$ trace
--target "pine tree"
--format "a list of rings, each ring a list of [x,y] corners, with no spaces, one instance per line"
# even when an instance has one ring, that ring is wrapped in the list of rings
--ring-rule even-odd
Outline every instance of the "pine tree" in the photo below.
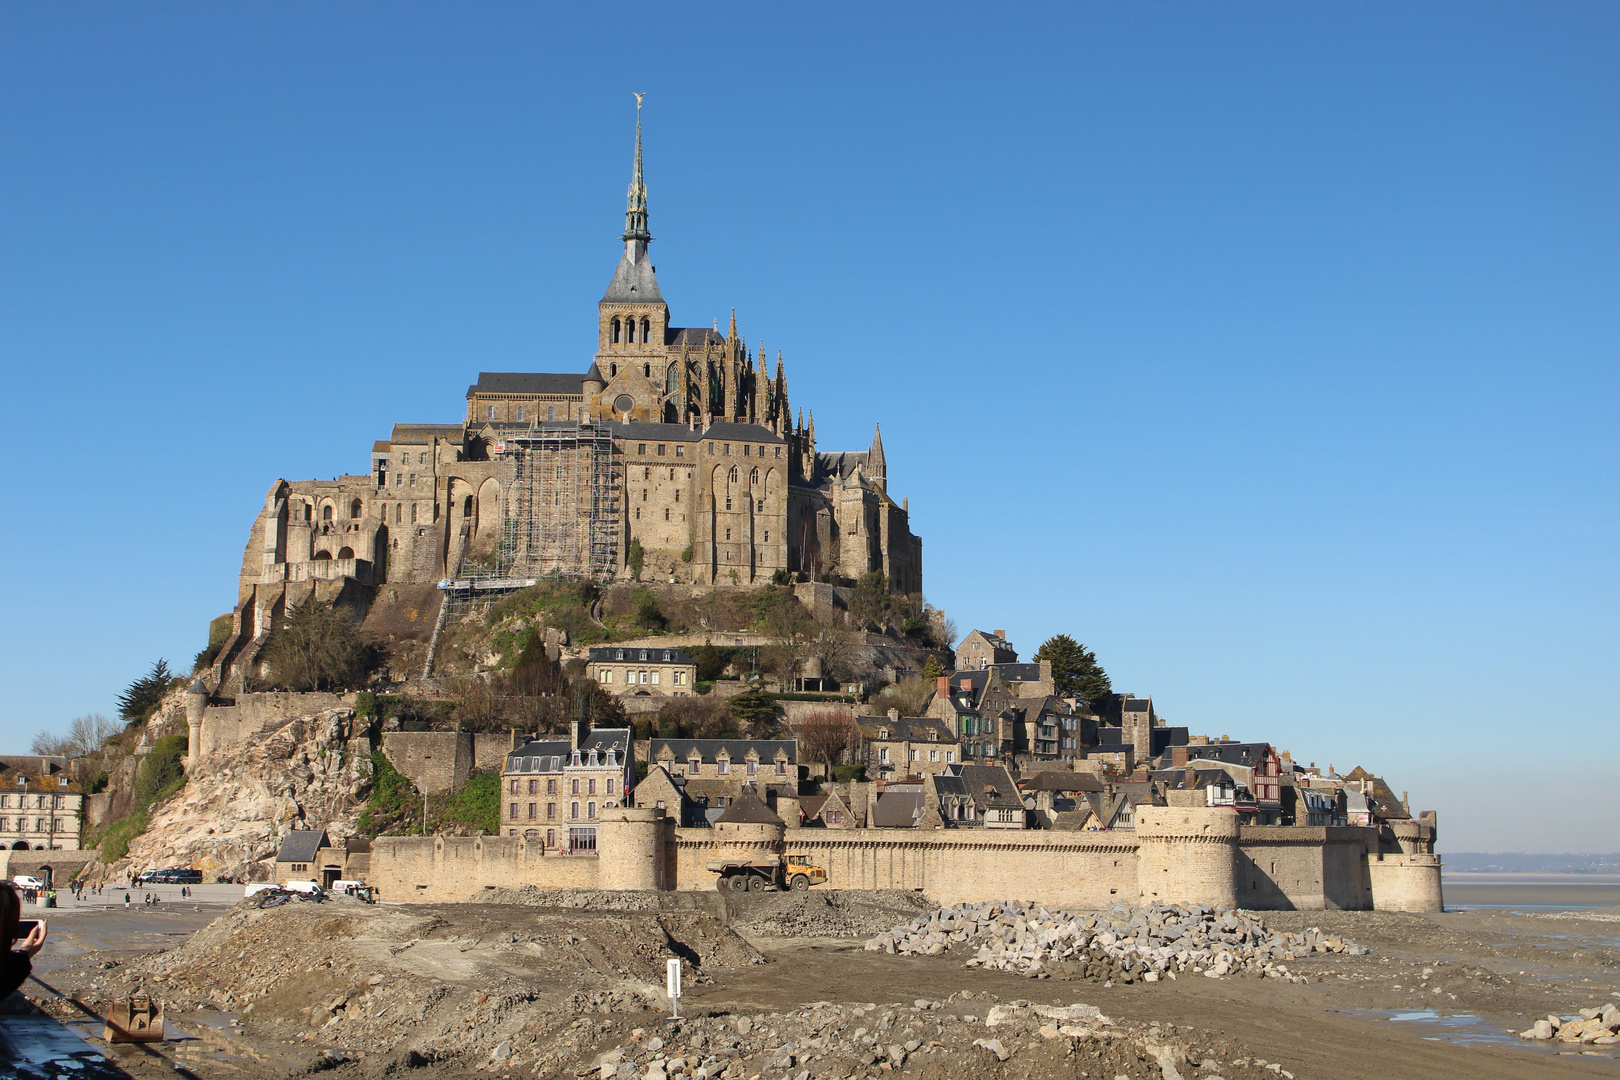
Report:
[[[164,695],[171,689],[175,677],[161,657],[148,674],[133,681],[119,697],[118,702],[120,719],[130,726],[146,721],[159,706]]]
[[[1100,706],[1111,691],[1111,683],[1104,669],[1096,661],[1095,653],[1064,633],[1050,638],[1041,645],[1034,658],[1036,662],[1047,661],[1051,663],[1056,694],[1061,697],[1072,697],[1082,700],[1094,709]]]

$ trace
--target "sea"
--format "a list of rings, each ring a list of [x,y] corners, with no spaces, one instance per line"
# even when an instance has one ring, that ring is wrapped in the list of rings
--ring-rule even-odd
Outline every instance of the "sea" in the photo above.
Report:
[[[1620,874],[1507,873],[1503,872],[1452,872],[1442,869],[1444,902],[1447,910],[1497,909],[1531,911],[1560,911],[1617,909],[1608,914],[1620,914]]]

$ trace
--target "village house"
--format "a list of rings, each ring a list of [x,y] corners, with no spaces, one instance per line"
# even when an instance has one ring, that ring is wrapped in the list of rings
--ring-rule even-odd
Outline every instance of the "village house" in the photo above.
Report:
[[[581,731],[582,724],[572,728],[569,741],[528,737],[508,753],[502,775],[503,804],[501,826],[509,836],[521,835],[543,842],[544,846],[576,854],[595,853],[599,812],[622,805],[635,781],[632,734],[629,728],[604,728]]]
[[[1172,748],[1170,756],[1172,769],[1217,769],[1226,773],[1253,796],[1252,810],[1240,800],[1235,806],[1244,824],[1273,825],[1282,824],[1281,765],[1279,757],[1269,742],[1244,743],[1226,740]]]
[[[752,788],[766,804],[773,804],[780,795],[797,795],[800,778],[796,740],[713,739],[677,739],[653,738],[650,744],[651,763],[661,767],[707,823],[738,799],[746,788]],[[638,794],[638,805],[646,805]]]
[[[982,670],[992,665],[1018,663],[1017,653],[1006,639],[1004,630],[998,629],[992,632],[973,630],[964,638],[955,651],[957,671]]]
[[[695,694],[696,664],[684,650],[676,648],[646,648],[594,647],[588,653],[587,674],[603,689],[617,696],[665,695],[678,697]]]
[[[948,766],[957,762],[959,749],[956,738],[949,724],[933,717],[904,718],[892,707],[884,717],[857,717],[861,735],[860,758],[871,777],[878,778],[895,778],[941,772]]]
[[[83,792],[71,774],[66,757],[33,755],[2,755],[0,759],[0,846],[13,850],[79,850],[81,846]]]
[[[363,881],[369,869],[372,841],[363,837],[347,837],[339,844],[333,844],[324,830],[291,830],[279,846],[275,862],[275,880],[283,884],[289,881],[315,881],[328,890],[339,880]]]
[[[938,775],[924,777],[924,792],[933,791],[932,798],[927,800],[935,808],[945,827],[980,827],[990,829],[1023,829],[1027,827],[1026,808],[1017,784],[1006,766],[965,763],[951,766]]]

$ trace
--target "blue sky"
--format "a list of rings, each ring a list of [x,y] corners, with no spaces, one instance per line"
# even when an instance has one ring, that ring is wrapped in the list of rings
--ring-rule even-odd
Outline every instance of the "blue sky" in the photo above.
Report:
[[[925,591],[963,627],[1005,628],[1027,657],[1048,634],[1066,631],[1095,648],[1119,689],[1151,695],[1173,724],[1277,743],[1308,763],[1369,766],[1440,817],[1449,850],[1614,850],[1620,811],[1616,454],[1620,11],[1611,4],[1274,4],[646,6],[12,3],[0,10],[0,356],[12,449],[0,478],[8,527],[0,531],[0,746],[22,751],[37,730],[101,710],[158,656],[189,663],[212,617],[230,609],[248,529],[271,481],[360,471],[393,421],[457,421],[477,370],[584,370],[594,341],[594,307],[617,259],[637,89],[644,92],[654,260],[676,324],[707,325],[736,309],[743,334],[785,354],[793,402],[814,408],[822,448],[864,448],[882,421],[893,495],[908,497],[925,547]]]

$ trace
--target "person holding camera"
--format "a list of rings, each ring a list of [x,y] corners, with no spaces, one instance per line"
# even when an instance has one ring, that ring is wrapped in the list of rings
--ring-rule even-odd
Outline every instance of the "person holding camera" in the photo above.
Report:
[[[44,945],[47,934],[46,924],[41,920],[22,920],[21,898],[16,886],[6,881],[0,889],[0,942],[5,948],[0,954],[0,1000],[22,986],[32,970],[32,959]]]

